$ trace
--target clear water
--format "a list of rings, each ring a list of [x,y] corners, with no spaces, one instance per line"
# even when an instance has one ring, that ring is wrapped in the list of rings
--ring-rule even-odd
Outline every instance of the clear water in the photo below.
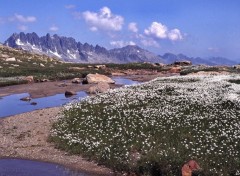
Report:
[[[65,95],[63,94],[58,94],[51,96],[39,98],[32,99],[31,101],[22,101],[19,99],[26,97],[30,96],[29,95],[28,93],[14,94],[7,96],[1,98],[3,99],[0,99],[0,118],[18,114],[44,108],[55,107],[63,105],[67,103],[76,99],[80,99],[86,97],[87,93],[83,91],[79,91],[76,95],[69,97],[65,97]],[[35,105],[31,105],[32,102],[38,103]]]
[[[126,85],[134,85],[140,83],[138,81],[134,81],[130,79],[119,77],[112,77],[113,80],[115,80],[115,84]]]
[[[0,97],[0,118],[6,117],[22,113],[28,112],[39,109],[61,106],[71,101],[81,99],[87,96],[87,93],[83,91],[79,91],[76,95],[69,97],[65,97],[65,95],[63,94],[58,94],[51,96],[39,98],[32,99],[31,101],[22,101],[19,99],[30,96],[28,93],[14,94],[8,96],[2,97]],[[138,81],[134,81],[130,79],[119,77],[113,77],[113,80],[115,80],[115,84],[126,85],[132,85],[140,83]],[[34,101],[37,105],[31,105]]]
[[[34,161],[30,160],[14,159],[0,159],[0,176],[90,176],[90,175],[83,173],[78,172],[69,170],[62,166],[50,163]]]

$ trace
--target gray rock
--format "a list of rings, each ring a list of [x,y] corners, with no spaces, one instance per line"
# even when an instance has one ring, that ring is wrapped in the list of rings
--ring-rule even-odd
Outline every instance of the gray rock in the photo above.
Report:
[[[110,89],[110,87],[108,83],[101,82],[99,83],[98,84],[93,86],[89,88],[88,93],[93,94],[101,93],[105,92]]]
[[[66,91],[65,92],[65,96],[70,96],[78,94],[77,93],[73,91],[68,91],[70,90]]]

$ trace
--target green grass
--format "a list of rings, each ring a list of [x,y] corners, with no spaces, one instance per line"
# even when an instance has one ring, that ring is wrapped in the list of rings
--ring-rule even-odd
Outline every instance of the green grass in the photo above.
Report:
[[[8,78],[4,77],[1,78],[0,76],[0,87],[8,86],[12,85],[25,84],[27,83],[27,81],[20,77],[21,78],[17,77],[12,77]]]

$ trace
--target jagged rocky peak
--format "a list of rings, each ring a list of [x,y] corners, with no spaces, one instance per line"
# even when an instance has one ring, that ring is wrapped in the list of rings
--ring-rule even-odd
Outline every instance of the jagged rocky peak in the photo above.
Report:
[[[15,33],[6,40],[5,45],[7,45],[14,48],[18,48],[40,54],[45,54],[50,56],[59,58],[65,61],[77,62],[90,63],[115,63],[138,62],[160,62],[161,58],[152,53],[137,46],[133,46],[131,45],[121,48],[110,50],[98,45],[94,46],[88,43],[81,44],[81,42],[77,42],[74,38],[70,37],[66,37],[57,35],[58,34],[50,35],[49,33],[44,36],[40,37],[35,33],[28,33],[26,34],[22,32],[18,34]]]

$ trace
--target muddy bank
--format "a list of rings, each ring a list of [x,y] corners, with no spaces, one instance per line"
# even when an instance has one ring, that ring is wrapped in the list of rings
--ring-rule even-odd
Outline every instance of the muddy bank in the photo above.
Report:
[[[64,91],[72,91],[77,92],[82,91],[86,91],[93,85],[89,84],[77,84],[71,83],[71,80],[66,80],[68,81],[58,81],[50,82],[34,83],[18,85],[9,86],[0,88],[0,97],[1,97],[13,94],[25,93],[29,93],[31,98],[38,98],[45,97],[57,94],[64,93],[66,92]],[[119,85],[111,84],[110,87],[113,88],[119,87]]]
[[[57,107],[56,108],[52,108],[40,110],[13,116],[6,118],[0,120],[0,158],[20,158],[50,162],[60,164],[68,167],[74,169],[78,170],[95,175],[114,175],[110,169],[100,166],[93,162],[88,161],[80,156],[76,155],[70,155],[67,153],[54,148],[54,144],[47,142],[48,137],[50,132],[51,125],[54,119],[58,114],[61,108]]]
[[[50,82],[34,83],[18,85],[8,86],[4,87],[0,87],[0,97],[1,97],[13,94],[25,93],[29,93],[31,98],[38,98],[45,97],[57,94],[63,93],[68,90],[69,91],[79,92],[80,91],[88,91],[88,89],[93,85],[89,84],[75,84],[70,81],[72,80],[67,80],[65,81],[56,81]],[[131,79],[135,81],[144,82],[148,81],[160,76],[169,76],[165,74],[156,74],[154,75],[128,75],[122,76],[120,77]],[[110,84],[111,89],[112,88],[116,88],[121,86],[122,85]]]

